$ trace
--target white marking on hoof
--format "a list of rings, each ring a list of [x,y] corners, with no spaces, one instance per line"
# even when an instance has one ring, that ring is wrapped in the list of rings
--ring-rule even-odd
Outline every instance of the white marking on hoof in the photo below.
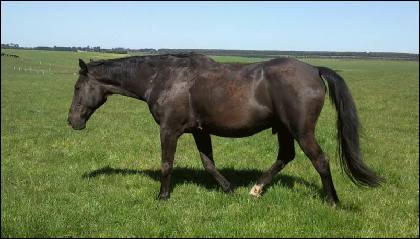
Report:
[[[257,198],[260,197],[262,192],[263,187],[264,186],[260,185],[257,184],[253,186],[250,192],[250,196],[251,194],[252,196]]]

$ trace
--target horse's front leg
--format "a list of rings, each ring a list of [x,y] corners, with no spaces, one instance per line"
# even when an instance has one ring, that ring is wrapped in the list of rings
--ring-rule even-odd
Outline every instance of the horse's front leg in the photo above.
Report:
[[[168,199],[170,196],[170,191],[171,177],[174,159],[174,157],[176,150],[177,142],[179,135],[173,130],[169,128],[165,127],[161,127],[160,130],[161,147],[162,153],[161,177],[161,185],[160,192],[158,198],[161,199]]]

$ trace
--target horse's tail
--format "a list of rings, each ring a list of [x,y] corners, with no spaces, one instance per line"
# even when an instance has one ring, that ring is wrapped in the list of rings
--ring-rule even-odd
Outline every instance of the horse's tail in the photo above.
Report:
[[[349,90],[343,78],[331,69],[324,67],[318,67],[319,73],[320,76],[325,78],[328,84],[330,98],[337,111],[337,128],[338,132],[337,136],[339,157],[340,156],[341,165],[345,172],[354,183],[358,185],[374,187],[380,185],[382,179],[367,167],[362,160],[359,145],[359,129],[360,125],[355,105]]]

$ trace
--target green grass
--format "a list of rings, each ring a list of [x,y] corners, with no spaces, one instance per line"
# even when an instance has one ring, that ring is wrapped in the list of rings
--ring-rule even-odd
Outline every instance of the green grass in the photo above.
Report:
[[[121,96],[113,96],[93,115],[84,131],[74,131],[65,123],[71,101],[79,59],[121,57],[111,54],[8,50],[1,51],[17,55],[21,58],[1,57],[1,237],[120,237],[143,236],[203,237],[207,236],[254,237],[418,237],[419,225],[419,80],[419,62],[307,59],[309,63],[331,67],[339,72],[349,85],[358,109],[364,132],[361,142],[365,162],[387,180],[381,188],[367,189],[357,187],[341,172],[336,152],[335,113],[328,99],[318,122],[317,139],[330,159],[334,182],[342,204],[342,208],[334,209],[322,200],[320,178],[309,161],[298,147],[296,157],[273,181],[262,197],[256,200],[247,195],[250,189],[262,172],[270,167],[276,157],[277,147],[276,137],[267,130],[248,138],[234,139],[213,137],[214,155],[217,167],[237,187],[233,195],[227,195],[203,169],[191,135],[184,135],[179,141],[175,161],[171,199],[165,202],[155,200],[159,189],[160,155],[159,128],[152,118],[145,103]],[[253,62],[261,59],[234,57],[213,57],[220,62]],[[34,69],[48,69],[51,63],[51,72],[43,74],[13,70],[13,66]]]

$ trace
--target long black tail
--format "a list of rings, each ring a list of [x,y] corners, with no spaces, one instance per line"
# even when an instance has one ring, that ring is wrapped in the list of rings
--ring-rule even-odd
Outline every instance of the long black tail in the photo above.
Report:
[[[338,132],[337,136],[338,144],[338,150],[342,167],[346,173],[354,183],[358,185],[375,187],[380,185],[382,179],[380,178],[364,164],[362,160],[359,145],[359,129],[360,125],[355,105],[349,90],[343,78],[331,69],[324,67],[318,67],[319,71],[319,75],[324,77],[328,84],[330,98],[337,111],[337,126]]]

